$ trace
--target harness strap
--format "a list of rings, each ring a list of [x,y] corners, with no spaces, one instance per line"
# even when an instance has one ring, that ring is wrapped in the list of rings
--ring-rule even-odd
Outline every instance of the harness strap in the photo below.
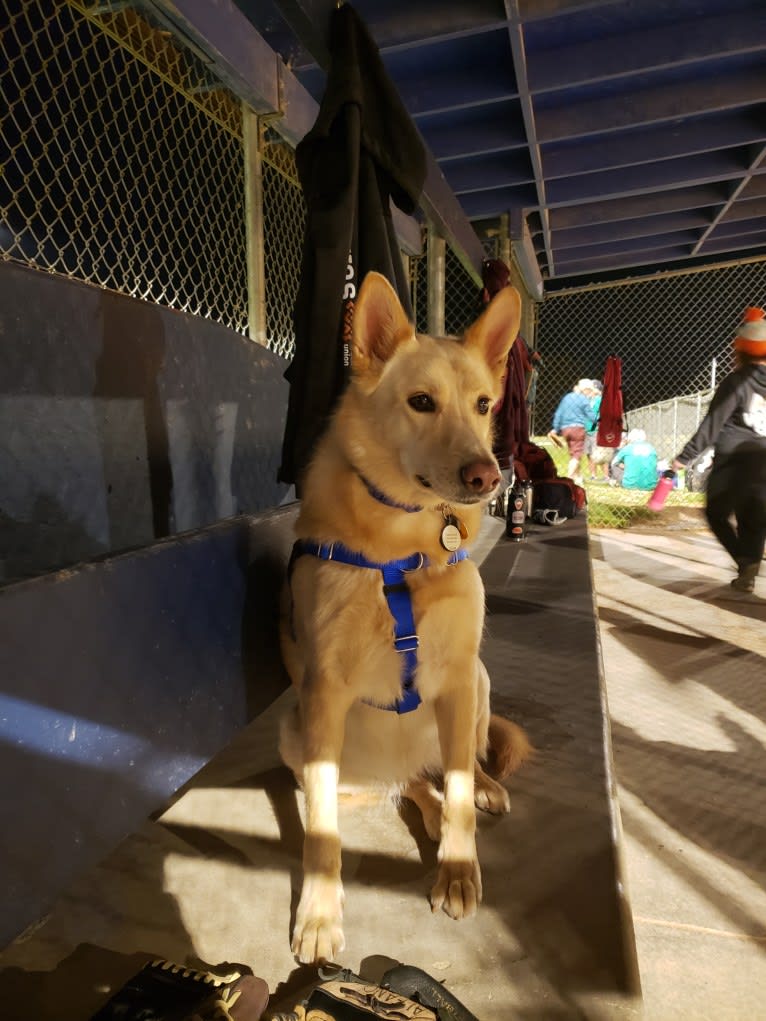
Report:
[[[341,543],[318,543],[307,540],[297,540],[292,549],[289,573],[296,559],[303,554],[309,554],[328,561],[332,560],[354,566],[381,571],[384,595],[394,622],[394,647],[402,656],[402,695],[396,702],[383,708],[402,714],[416,709],[422,702],[415,686],[419,639],[415,628],[411,595],[405,579],[406,573],[429,566],[428,558],[423,553],[415,553],[406,558],[381,563],[370,560],[360,553],[350,550]],[[468,557],[468,552],[460,548],[449,557],[448,564],[453,565]]]

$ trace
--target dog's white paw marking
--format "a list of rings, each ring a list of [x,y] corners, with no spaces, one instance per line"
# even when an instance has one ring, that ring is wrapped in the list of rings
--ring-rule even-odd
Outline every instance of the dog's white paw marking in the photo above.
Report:
[[[431,892],[432,911],[438,911],[441,907],[451,918],[458,919],[474,915],[482,898],[481,876],[478,860],[464,862],[441,862],[436,883]]]
[[[486,775],[477,779],[475,788],[474,797],[476,807],[483,811],[493,814],[504,814],[510,812],[510,798],[506,789],[496,781]]]
[[[305,881],[297,913],[290,947],[300,963],[308,964],[335,961],[345,946],[342,922],[343,889],[341,883],[330,879],[312,877]]]

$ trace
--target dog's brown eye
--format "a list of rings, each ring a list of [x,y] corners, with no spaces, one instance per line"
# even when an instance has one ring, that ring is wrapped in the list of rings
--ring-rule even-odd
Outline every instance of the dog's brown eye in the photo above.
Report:
[[[433,412],[436,410],[434,401],[430,395],[426,393],[419,393],[411,396],[408,400],[409,405],[417,412]]]
[[[478,399],[477,404],[477,408],[478,412],[482,415],[486,415],[490,409],[491,402],[488,397],[483,396]]]

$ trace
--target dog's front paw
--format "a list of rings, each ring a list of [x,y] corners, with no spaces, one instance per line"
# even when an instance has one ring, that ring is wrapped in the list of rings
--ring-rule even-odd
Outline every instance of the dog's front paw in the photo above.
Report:
[[[431,905],[434,912],[442,908],[451,918],[458,919],[474,915],[482,897],[481,875],[478,860],[468,861],[443,861],[440,866],[437,880],[431,892]]]
[[[307,964],[335,961],[345,945],[342,923],[343,890],[341,883],[334,880],[313,878],[305,880],[292,937],[291,948],[300,963]]]

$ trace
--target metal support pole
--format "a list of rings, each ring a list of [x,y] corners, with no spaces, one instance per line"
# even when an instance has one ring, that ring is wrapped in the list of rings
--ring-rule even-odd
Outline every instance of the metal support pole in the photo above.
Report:
[[[405,278],[407,280],[410,291],[412,291],[411,268],[411,259],[409,254],[402,249],[400,249],[400,255]],[[413,309],[414,312],[415,303],[413,297],[412,301]]]
[[[510,232],[509,219],[508,213],[502,213],[499,219],[499,245],[498,247],[499,257],[510,269],[512,265],[512,256]]]
[[[267,345],[266,326],[266,306],[264,248],[263,167],[262,163],[263,143],[263,128],[259,116],[243,104],[243,149],[244,161],[247,262],[248,331],[250,338],[263,346]]]
[[[675,398],[673,402],[673,440],[672,447],[673,453],[679,449],[678,442],[678,398]]]
[[[438,235],[431,224],[429,224],[427,244],[428,333],[437,336],[443,336],[445,332],[445,279],[446,257],[446,241]]]

